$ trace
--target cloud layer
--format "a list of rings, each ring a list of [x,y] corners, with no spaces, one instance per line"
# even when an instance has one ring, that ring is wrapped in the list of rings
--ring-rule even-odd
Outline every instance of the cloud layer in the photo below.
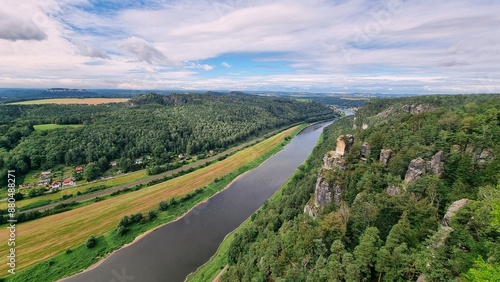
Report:
[[[0,87],[51,87],[56,86],[155,89],[219,89],[313,91],[357,91],[392,93],[465,93],[500,92],[500,38],[498,34],[500,2],[481,0],[475,1],[387,0],[378,2],[366,0],[337,1],[319,0],[294,1],[290,0],[265,1],[261,0],[145,1],[109,1],[106,5],[84,0],[44,1],[27,0],[21,1],[6,0],[0,13]]]

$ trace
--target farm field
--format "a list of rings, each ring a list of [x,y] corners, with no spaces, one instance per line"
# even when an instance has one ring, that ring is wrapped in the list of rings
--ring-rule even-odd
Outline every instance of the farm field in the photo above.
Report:
[[[112,103],[121,103],[130,100],[126,98],[60,98],[58,99],[48,99],[32,100],[13,103],[12,104],[23,105],[27,105],[48,104],[81,104],[94,105]]]
[[[108,186],[114,186],[131,182],[136,180],[141,179],[147,176],[146,169],[138,171],[121,175],[110,179],[95,181],[87,183],[73,187],[61,190],[56,193],[47,194],[33,198],[24,199],[20,201],[16,202],[18,208],[40,201],[53,200],[58,199],[66,195],[74,194],[78,192],[83,192],[88,189],[92,187],[103,185]],[[0,209],[7,209],[7,202],[3,200],[0,204]]]
[[[16,247],[19,251],[18,256],[24,258],[18,262],[17,268],[21,269],[82,243],[91,235],[96,236],[103,234],[116,227],[117,223],[123,216],[139,212],[143,213],[155,208],[161,200],[167,200],[172,197],[178,197],[189,193],[210,183],[216,178],[220,178],[249,163],[281,143],[284,139],[295,131],[298,127],[293,127],[233,155],[222,161],[177,178],[150,187],[95,203],[70,211],[19,224],[16,229],[17,233]],[[0,256],[6,256],[8,250],[6,244],[0,248]],[[8,229],[0,230],[0,236],[8,236]],[[8,265],[2,265],[0,269],[6,273]]]
[[[50,130],[61,128],[76,128],[81,127],[84,125],[76,124],[69,124],[65,125],[57,124],[40,124],[38,125],[33,125],[34,129],[39,131]]]

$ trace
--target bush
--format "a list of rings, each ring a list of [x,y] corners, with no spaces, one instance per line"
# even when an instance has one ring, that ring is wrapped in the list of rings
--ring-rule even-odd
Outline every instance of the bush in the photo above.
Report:
[[[121,227],[119,226],[127,227],[130,223],[130,218],[128,216],[124,216],[120,221],[118,226]]]
[[[163,202],[162,200],[159,204],[159,210],[161,211],[165,211],[167,210],[169,205],[168,204],[167,202],[163,200]]]
[[[123,236],[126,232],[127,234],[128,228],[122,225],[119,225],[117,229],[117,232],[119,236]]]
[[[133,223],[140,222],[143,218],[143,217],[142,213],[139,212],[134,214],[130,216],[130,222]]]
[[[157,213],[156,210],[149,210],[148,215],[150,220],[155,219],[157,217]]]
[[[90,236],[86,241],[86,247],[88,248],[92,248],[97,244],[97,240],[94,236]]]

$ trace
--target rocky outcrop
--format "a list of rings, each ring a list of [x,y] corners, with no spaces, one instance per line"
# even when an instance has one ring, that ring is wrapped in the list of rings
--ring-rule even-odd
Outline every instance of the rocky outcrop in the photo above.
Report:
[[[336,151],[330,151],[324,156],[323,161],[323,169],[330,170],[335,168],[339,168],[343,170],[346,168],[345,159],[337,155]]]
[[[362,128],[363,130],[368,129],[368,124],[367,123],[363,123],[362,126]]]
[[[427,174],[440,176],[444,170],[444,165],[445,159],[443,151],[439,151],[431,157],[430,161],[425,161],[420,157],[411,161],[408,167],[405,177],[404,183],[405,187],[410,183],[418,179],[424,175]]]
[[[354,142],[354,137],[351,135],[341,135],[337,138],[336,151],[330,151],[324,156],[322,169],[319,172],[315,188],[314,197],[304,208],[304,212],[308,214],[313,218],[317,216],[319,209],[327,205],[333,201],[336,205],[340,207],[341,196],[344,189],[337,184],[328,182],[325,177],[325,172],[336,169],[345,170],[346,164],[345,154],[350,150]]]
[[[450,227],[450,223],[452,218],[455,216],[456,212],[468,203],[468,199],[464,198],[454,202],[452,204],[448,209],[446,213],[443,218],[442,225],[442,226],[449,227]]]
[[[381,164],[386,166],[392,154],[392,150],[390,149],[382,149],[380,153],[379,159]]]
[[[317,181],[315,189],[314,199],[314,203],[316,207],[322,207],[326,205],[332,201],[332,194],[330,185],[326,180],[325,178],[320,175],[317,179]]]
[[[443,151],[439,151],[434,155],[428,163],[427,165],[429,173],[433,174],[434,175],[439,175],[439,176],[443,173],[444,169],[444,153]]]
[[[371,149],[370,145],[366,142],[364,142],[361,147],[360,152],[360,157],[361,159],[366,161],[370,154],[371,150]]]
[[[427,248],[427,250],[434,254],[438,248],[444,245],[449,235],[453,230],[453,229],[450,225],[451,220],[455,215],[457,211],[463,207],[468,203],[468,199],[464,198],[456,201],[451,204],[446,213],[441,224],[435,234],[432,236],[430,245]],[[418,277],[417,281],[426,281],[425,272]],[[432,267],[432,262],[427,262],[426,265],[427,269]]]
[[[337,139],[336,149],[335,151],[338,156],[343,157],[347,151],[349,151],[352,146],[354,142],[354,138],[352,135],[348,134],[349,135],[340,135]]]
[[[413,114],[418,114],[431,110],[435,109],[436,108],[430,105],[420,104],[416,105],[412,104],[410,105],[403,105],[402,108],[406,113]]]
[[[376,116],[381,118],[384,119],[385,119],[391,115],[394,111],[393,107],[389,107],[389,108],[377,114]]]
[[[475,160],[480,166],[484,166],[489,160],[493,158],[493,152],[489,149],[476,149],[474,152],[474,156]]]
[[[409,165],[405,177],[404,184],[405,186],[414,181],[418,179],[424,174],[425,174],[426,168],[426,163],[423,159],[419,157],[420,158],[414,159],[412,160]]]
[[[388,195],[395,196],[400,196],[401,194],[401,188],[398,186],[389,186],[386,191]]]

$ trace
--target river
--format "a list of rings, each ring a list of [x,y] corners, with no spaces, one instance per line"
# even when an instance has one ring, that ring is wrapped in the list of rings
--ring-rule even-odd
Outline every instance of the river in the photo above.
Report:
[[[310,126],[297,135],[285,148],[265,161],[258,167],[238,177],[228,188],[212,197],[207,201],[198,205],[178,220],[160,227],[130,245],[115,252],[95,267],[89,270],[63,280],[65,282],[123,282],[128,281],[157,282],[184,281],[185,277],[207,261],[215,252],[225,236],[236,228],[278,190],[297,168],[311,153],[324,127],[332,122],[327,122]]]

